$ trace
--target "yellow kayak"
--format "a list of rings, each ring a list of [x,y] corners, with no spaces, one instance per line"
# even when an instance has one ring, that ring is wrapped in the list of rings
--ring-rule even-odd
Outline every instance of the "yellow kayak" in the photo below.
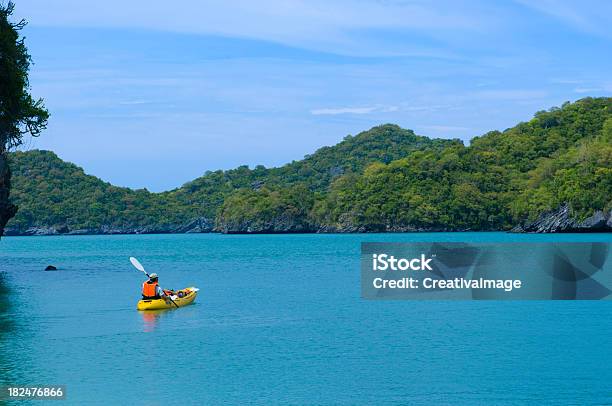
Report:
[[[144,299],[137,302],[137,310],[153,310],[168,309],[185,306],[191,304],[195,299],[199,289],[194,287],[190,287],[177,291],[170,297],[172,301],[164,299]]]

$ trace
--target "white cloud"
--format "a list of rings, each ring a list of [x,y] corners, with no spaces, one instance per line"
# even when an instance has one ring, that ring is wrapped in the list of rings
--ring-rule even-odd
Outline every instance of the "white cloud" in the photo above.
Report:
[[[590,93],[599,92],[603,90],[602,88],[594,87],[578,87],[574,89],[574,92],[579,93]]]
[[[20,16],[26,17],[32,26],[127,28],[218,35],[265,40],[311,49],[350,54],[362,54],[375,51],[378,55],[411,54],[436,55],[440,50],[433,47],[421,47],[409,41],[392,44],[373,37],[364,38],[359,32],[364,30],[415,31],[437,37],[442,32],[460,33],[471,32],[482,32],[485,26],[491,29],[496,25],[485,15],[486,11],[473,7],[460,7],[450,0],[433,3],[421,0],[412,1],[338,0],[334,1],[316,0],[257,1],[243,0],[229,2],[222,0],[176,0],[170,4],[164,1],[146,0],[121,1],[117,0],[96,1],[68,0],[20,0],[16,12]]]
[[[380,113],[393,112],[398,111],[399,108],[396,106],[366,106],[362,107],[351,107],[329,108],[323,108],[310,110],[312,115],[329,115],[352,114],[361,114]]]
[[[572,79],[566,79],[560,78],[562,79],[550,79],[549,81],[550,83],[559,84],[576,85],[583,84],[584,82],[584,80]]]
[[[608,1],[586,0],[577,1],[571,0],[515,0],[519,3],[525,6],[551,16],[581,31],[609,38],[612,38],[612,32],[609,27],[612,25],[612,2]]]
[[[472,93],[472,96],[479,99],[506,100],[523,100],[530,99],[543,98],[547,96],[547,92],[542,90],[520,89],[504,89],[500,90],[494,90],[480,91]]]
[[[427,105],[413,106],[405,105],[400,108],[399,111],[412,112],[433,112],[443,110],[447,110],[454,109],[458,106],[452,105]]]
[[[151,103],[151,101],[145,100],[128,100],[124,101],[120,101],[119,104],[122,105],[139,105]]]
[[[461,126],[457,126],[437,125],[427,125],[425,126],[421,126],[425,129],[437,131],[442,132],[451,132],[462,131],[466,131],[470,130],[470,128]]]

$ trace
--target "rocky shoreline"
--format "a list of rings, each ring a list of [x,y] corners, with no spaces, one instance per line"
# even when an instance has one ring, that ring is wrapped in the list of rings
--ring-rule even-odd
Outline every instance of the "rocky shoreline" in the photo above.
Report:
[[[49,227],[32,227],[22,230],[9,227],[5,229],[4,235],[9,236],[40,236],[63,235],[103,235],[126,234],[174,234],[197,233],[207,233],[214,232],[214,221],[204,217],[200,217],[183,224],[171,225],[160,227],[151,226],[127,227],[121,227],[104,225],[99,228],[91,229],[71,229],[67,226]]]
[[[308,233],[393,233],[416,232],[450,232],[473,231],[507,231],[505,230],[459,230],[430,228],[426,229],[410,226],[388,225],[357,225],[347,217],[341,222],[332,226],[313,225],[288,216],[282,216],[269,222],[257,221],[238,224],[228,224],[216,225],[214,220],[203,217],[196,218],[183,224],[169,225],[162,227],[149,226],[129,227],[103,226],[97,229],[70,229],[66,226],[56,227],[32,227],[25,230],[19,230],[7,227],[4,235],[12,236],[84,235],[137,234],[176,234],[199,233],[246,234],[285,234]],[[581,221],[572,218],[569,205],[565,204],[555,210],[544,213],[535,221],[519,225],[509,231],[516,233],[587,233],[612,232],[612,211],[606,212],[598,211],[586,219]]]
[[[516,226],[510,232],[527,233],[585,233],[612,232],[612,209],[609,212],[597,211],[592,215],[584,220],[580,221],[571,217],[571,208],[567,203],[555,210],[543,213],[535,221],[525,224]]]

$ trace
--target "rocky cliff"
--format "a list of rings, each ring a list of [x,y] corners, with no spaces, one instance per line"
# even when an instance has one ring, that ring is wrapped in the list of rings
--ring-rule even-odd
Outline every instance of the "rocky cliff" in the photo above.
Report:
[[[11,174],[5,154],[0,154],[0,236],[3,234],[5,226],[9,219],[15,215],[17,208],[9,202],[10,186],[10,182]]]
[[[549,233],[589,232],[612,232],[612,210],[607,212],[599,211],[594,212],[591,216],[581,221],[572,217],[570,207],[567,203],[552,211],[546,212],[539,216],[537,220],[515,227],[511,232]]]

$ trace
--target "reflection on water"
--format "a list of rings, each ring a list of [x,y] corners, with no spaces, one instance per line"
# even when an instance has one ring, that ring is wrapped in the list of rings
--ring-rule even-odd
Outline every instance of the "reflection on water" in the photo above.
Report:
[[[160,310],[154,310],[140,311],[139,313],[141,314],[143,323],[142,326],[142,330],[146,333],[155,331],[158,325],[161,318],[166,316],[170,312],[174,309],[162,309]]]

